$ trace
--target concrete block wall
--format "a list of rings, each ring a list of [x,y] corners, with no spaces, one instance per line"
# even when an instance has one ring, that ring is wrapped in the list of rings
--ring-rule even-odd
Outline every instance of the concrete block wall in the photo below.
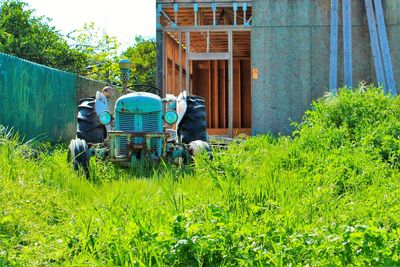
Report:
[[[290,134],[292,130],[290,126],[291,121],[300,121],[304,113],[310,106],[312,101],[323,95],[329,84],[330,26],[330,0],[253,0],[252,55],[252,67],[258,69],[258,79],[253,81],[252,100],[252,118],[253,132],[257,134],[265,133],[284,134]],[[353,77],[354,87],[362,81],[375,82],[375,72],[370,44],[364,0],[352,0],[353,59]],[[389,44],[391,48],[394,72],[398,87],[400,87],[400,0],[383,0],[385,16],[388,29]],[[342,31],[340,18],[339,29],[339,47],[338,80],[339,87],[344,85]]]

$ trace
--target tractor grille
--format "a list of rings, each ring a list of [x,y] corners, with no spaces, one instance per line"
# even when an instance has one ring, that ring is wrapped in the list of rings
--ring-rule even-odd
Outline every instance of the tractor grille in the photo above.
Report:
[[[157,112],[142,114],[136,114],[120,112],[116,115],[118,115],[118,121],[117,130],[129,132],[143,132],[162,133],[162,123],[161,112]],[[153,138],[151,141],[151,148],[152,154],[155,154],[158,158],[161,154],[161,150],[162,142],[161,138]],[[118,141],[120,145],[120,149],[116,152],[120,155],[127,155],[127,144],[128,142],[126,137],[118,137]],[[145,138],[137,137],[133,141],[134,144],[145,144]]]

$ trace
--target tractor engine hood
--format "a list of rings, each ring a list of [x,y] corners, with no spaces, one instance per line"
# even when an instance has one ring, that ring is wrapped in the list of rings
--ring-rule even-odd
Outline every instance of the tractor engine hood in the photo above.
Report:
[[[121,97],[116,101],[115,108],[115,112],[141,113],[162,112],[162,101],[160,97],[154,94],[145,92],[136,92],[134,93],[130,93],[125,95]]]

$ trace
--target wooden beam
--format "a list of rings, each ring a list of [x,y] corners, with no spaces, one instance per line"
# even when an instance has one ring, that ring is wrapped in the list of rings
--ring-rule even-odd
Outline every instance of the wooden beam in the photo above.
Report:
[[[218,62],[220,61],[214,60],[213,63],[213,79],[212,98],[212,108],[211,106],[213,117],[213,122],[212,124],[214,128],[218,128],[219,122],[218,120],[219,116],[219,111],[218,113],[219,107],[218,108],[219,98],[218,100],[219,92],[219,73]]]
[[[241,64],[240,60],[235,59],[234,62],[234,71],[233,78],[234,82],[233,91],[233,105],[234,107],[233,112],[234,122],[233,127],[240,128],[241,126],[241,89],[242,91],[241,84],[242,84],[241,79]]]
[[[168,93],[169,81],[169,66],[168,55],[170,40],[169,38],[165,38],[165,48],[164,46],[165,51],[164,55],[164,59],[165,65],[164,63],[165,69],[165,78],[164,93],[166,94]]]
[[[190,31],[186,32],[186,92],[189,96],[190,94],[190,63],[189,59],[190,47]]]
[[[228,41],[229,47],[228,52],[229,50],[230,57],[228,61],[229,62],[228,71],[229,72],[228,77],[228,107],[229,121],[228,125],[229,131],[229,136],[233,138],[233,40],[232,35],[233,35],[232,31],[228,31]]]
[[[210,136],[213,135],[225,136],[229,136],[230,134],[229,135],[230,130],[227,128],[208,128],[207,131]],[[250,136],[251,136],[252,129],[250,128],[234,128],[233,130],[232,128],[233,137],[243,134]]]
[[[190,1],[185,2],[181,0],[179,4],[181,8],[191,8],[193,5],[193,0],[188,0]],[[204,2],[196,1],[196,4],[198,4],[198,7],[201,8],[210,8],[211,6],[210,1],[208,2]],[[228,2],[224,3],[225,2],[219,2],[218,5],[218,7],[222,8],[220,7],[230,8],[232,7],[232,3]],[[165,8],[171,8],[173,7],[173,3],[169,3],[164,1],[165,2],[161,1],[157,2],[160,4],[162,3],[162,6]],[[247,3],[247,7],[251,7],[252,5],[252,0],[248,0],[250,1],[241,1],[241,3],[243,2]]]
[[[188,56],[189,56],[189,60],[195,60],[199,61],[204,60],[228,60],[230,56],[230,54],[228,53],[189,53]]]
[[[182,49],[182,32],[179,32],[179,65],[179,88],[178,88],[181,93],[182,93],[184,87],[183,86],[183,68]]]
[[[220,90],[220,104],[219,102],[220,110],[219,109],[220,116],[220,120],[219,118],[220,123],[219,127],[226,128],[227,126],[226,119],[227,119],[226,115],[227,111],[226,106],[227,101],[226,100],[226,91],[227,87],[226,78],[227,78],[226,73],[227,68],[226,67],[226,62],[228,61],[220,61],[220,62],[222,66],[222,73]]]
[[[196,27],[192,26],[177,26],[176,28],[170,27],[163,27],[164,31],[172,32],[175,31],[182,31],[187,32],[185,31],[196,32],[205,32],[209,31],[214,32],[221,32],[230,30],[239,31],[251,31],[251,26],[249,26],[237,25],[236,27],[232,25],[216,25],[215,27],[211,26],[203,25],[201,25]]]
[[[207,127],[209,128],[213,127],[213,115],[212,117],[213,110],[212,99],[213,83],[212,69],[211,60],[209,60],[207,61],[208,67],[208,80],[207,97],[206,101],[207,113]]]
[[[171,79],[171,87],[170,89],[172,94],[174,94],[176,90],[176,63],[175,48],[175,44],[171,45],[172,49],[172,62]]]

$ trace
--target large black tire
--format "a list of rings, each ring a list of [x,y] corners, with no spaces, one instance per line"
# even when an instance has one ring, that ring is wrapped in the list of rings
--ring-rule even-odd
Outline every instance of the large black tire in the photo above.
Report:
[[[206,120],[206,114],[205,101],[203,97],[192,95],[187,97],[187,110],[178,127],[178,133],[182,138],[182,143],[188,144],[193,141],[200,140],[206,142],[208,141],[208,137],[206,129],[207,125]]]
[[[100,123],[98,116],[95,110],[95,98],[85,98],[81,99],[78,107],[77,124],[77,138],[83,139],[88,143],[102,143],[107,136],[107,132],[105,126]]]
[[[71,140],[68,149],[68,162],[72,163],[73,168],[77,171],[81,168],[88,174],[89,162],[91,155],[89,149],[85,140],[83,140],[76,138],[78,139],[75,139]]]

